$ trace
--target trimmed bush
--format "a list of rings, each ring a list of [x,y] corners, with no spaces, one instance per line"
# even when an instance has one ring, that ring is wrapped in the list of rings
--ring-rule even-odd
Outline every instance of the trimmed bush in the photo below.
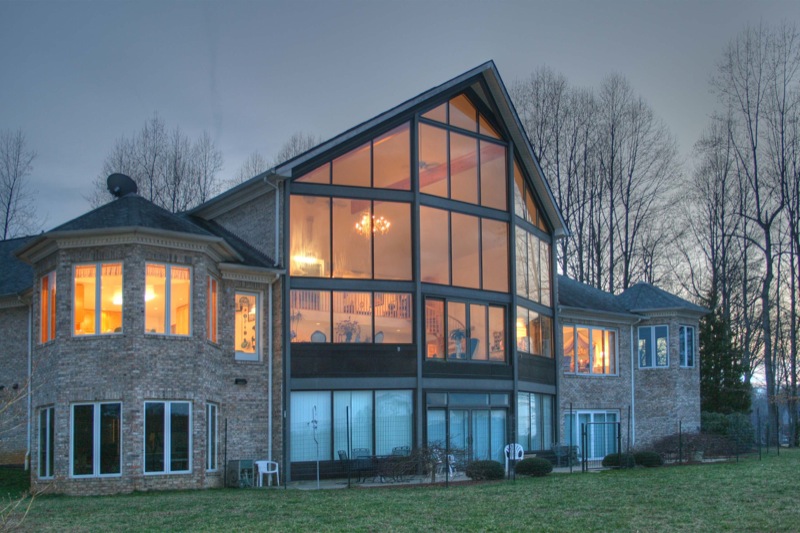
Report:
[[[606,455],[602,461],[602,467],[631,467],[635,466],[635,461],[633,455],[625,454],[614,453],[612,454]]]
[[[663,460],[659,454],[653,451],[642,451],[638,452],[635,452],[634,455],[635,464],[646,467],[658,467],[663,465]]]
[[[470,463],[467,467],[465,473],[468,478],[475,480],[496,480],[503,479],[505,475],[504,465],[496,461],[488,460],[480,460]]]
[[[515,467],[515,473],[518,475],[523,475],[537,477],[542,477],[552,472],[553,468],[552,463],[548,460],[541,458],[527,458],[517,463]]]

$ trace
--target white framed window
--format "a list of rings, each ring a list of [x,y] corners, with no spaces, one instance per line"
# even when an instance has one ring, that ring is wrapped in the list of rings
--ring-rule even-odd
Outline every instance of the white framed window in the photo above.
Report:
[[[566,325],[562,327],[565,364],[565,371],[569,373],[599,375],[616,375],[618,371],[617,366],[617,330],[613,329],[575,325]]]
[[[669,329],[667,325],[659,325],[655,326],[643,326],[638,328],[638,342],[639,368],[664,368],[669,367]]]
[[[207,403],[207,415],[206,419],[207,427],[207,446],[206,444],[207,456],[206,469],[209,471],[216,471],[218,467],[218,460],[217,456],[218,448],[218,406],[213,403]]]
[[[207,340],[214,343],[218,343],[218,280],[212,276],[207,276],[207,299],[206,322],[206,336]]]
[[[39,453],[38,476],[40,479],[53,478],[54,462],[54,407],[51,406],[40,409],[39,418]]]
[[[115,402],[100,402],[96,403],[72,404],[71,427],[71,447],[70,476],[75,477],[86,477],[117,476],[121,475],[121,403]]]
[[[52,271],[41,278],[40,287],[40,342],[43,344],[55,339],[56,327],[56,272]]]
[[[150,263],[146,263],[146,269],[144,301],[145,305],[145,332],[150,333],[183,336],[191,335],[191,312],[192,272],[190,267],[177,265]]]
[[[144,451],[145,460],[144,473],[149,474],[187,473],[191,471],[192,440],[191,403],[187,401],[149,401],[145,405]]]
[[[260,314],[260,299],[258,293],[241,291],[235,291],[235,328],[234,332],[235,350],[235,359],[245,361],[259,361],[260,330],[258,318]]]
[[[681,367],[695,367],[695,348],[696,344],[695,329],[693,326],[687,326],[683,325],[679,327],[679,341],[680,363]]]
[[[73,335],[79,336],[122,333],[123,301],[123,265],[120,261],[114,263],[99,263],[75,265],[73,275]]]
[[[572,446],[578,446],[579,455],[583,454],[581,443],[585,442],[587,446],[586,454],[587,460],[596,460],[601,459],[607,455],[618,451],[619,435],[619,413],[612,411],[598,411],[582,410],[564,414],[564,433],[562,442]],[[584,431],[586,432],[586,441],[582,440]]]

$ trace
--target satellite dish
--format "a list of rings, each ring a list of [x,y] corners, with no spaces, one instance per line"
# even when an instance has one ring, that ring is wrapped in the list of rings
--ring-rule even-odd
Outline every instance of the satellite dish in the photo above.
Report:
[[[112,195],[119,198],[128,194],[136,194],[138,191],[135,181],[128,176],[120,173],[115,173],[108,176],[107,181],[107,188]]]

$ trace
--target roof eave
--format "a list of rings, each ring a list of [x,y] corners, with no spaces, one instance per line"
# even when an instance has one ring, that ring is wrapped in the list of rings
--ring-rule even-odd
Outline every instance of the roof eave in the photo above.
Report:
[[[558,310],[563,318],[576,317],[604,321],[622,323],[628,323],[632,324],[642,320],[642,316],[637,314],[621,312],[608,311],[560,305]]]

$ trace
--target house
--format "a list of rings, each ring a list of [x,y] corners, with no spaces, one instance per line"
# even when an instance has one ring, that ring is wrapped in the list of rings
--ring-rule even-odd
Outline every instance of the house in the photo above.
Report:
[[[79,494],[222,486],[230,461],[270,458],[280,463],[283,480],[341,475],[346,461],[359,453],[380,456],[426,447],[448,447],[459,452],[459,460],[503,459],[505,444],[519,441],[527,451],[547,451],[563,437],[560,392],[585,379],[563,373],[559,311],[553,245],[567,230],[494,64],[489,62],[403,103],[226,192],[187,213],[172,215],[129,191],[112,202],[37,237],[3,244],[7,260],[27,283],[3,289],[0,325],[7,313],[19,334],[8,362],[23,385],[31,365],[28,456],[35,488]],[[651,311],[632,301],[621,320],[601,323],[632,324]],[[582,410],[611,409],[599,398],[579,404]],[[562,308],[576,329],[596,322],[579,320]],[[660,349],[660,329],[650,336]]]
[[[559,402],[562,442],[579,446],[589,459],[599,459],[619,448],[645,448],[660,438],[680,432],[697,432],[700,427],[700,377],[697,356],[699,320],[708,310],[646,283],[635,284],[617,296],[559,275],[557,281],[559,292],[559,320],[562,351],[559,388]],[[582,431],[586,428],[585,441]]]

